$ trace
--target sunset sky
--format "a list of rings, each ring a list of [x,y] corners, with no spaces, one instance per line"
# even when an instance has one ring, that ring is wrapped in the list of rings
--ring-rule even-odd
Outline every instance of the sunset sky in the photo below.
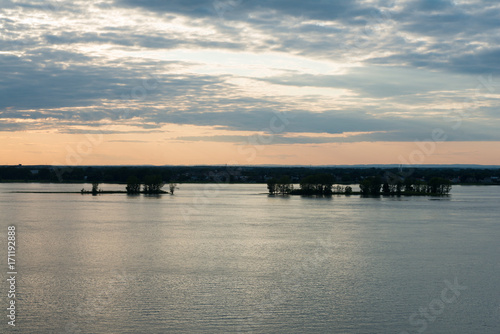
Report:
[[[247,0],[148,0],[58,1],[0,0],[0,164],[102,165],[143,164],[167,165],[218,164],[254,165],[265,164],[338,165],[343,164],[500,164],[500,3],[496,0],[418,0],[412,1],[370,0],[359,1]]]

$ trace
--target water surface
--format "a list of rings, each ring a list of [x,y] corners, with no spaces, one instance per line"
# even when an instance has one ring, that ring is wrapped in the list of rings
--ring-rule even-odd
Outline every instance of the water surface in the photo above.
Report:
[[[322,198],[266,196],[266,185],[180,185],[174,196],[127,196],[123,194],[90,195],[9,193],[14,191],[79,191],[83,185],[37,184],[0,184],[0,209],[4,246],[8,224],[15,224],[18,234],[18,323],[13,332],[32,333],[360,333],[500,333],[499,240],[500,187],[455,186],[450,197],[400,197],[362,198],[358,196]],[[446,281],[453,285],[456,281],[463,289],[455,296],[447,287]],[[122,190],[124,186],[104,184],[104,190]],[[6,293],[2,293],[2,304],[7,305]]]

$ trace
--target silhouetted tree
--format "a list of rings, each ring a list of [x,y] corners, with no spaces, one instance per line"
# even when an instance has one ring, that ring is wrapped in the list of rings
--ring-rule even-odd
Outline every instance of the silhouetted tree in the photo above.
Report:
[[[415,193],[425,193],[426,189],[425,182],[424,182],[420,180],[416,180],[414,184],[413,183],[413,188]]]
[[[283,195],[288,194],[290,194],[293,189],[293,185],[291,184],[291,180],[289,176],[282,176],[277,182],[277,191],[278,193]]]
[[[352,187],[348,186],[346,186],[344,191],[346,195],[351,195],[353,191]]]
[[[127,194],[139,194],[140,192],[141,184],[139,180],[136,176],[129,176],[127,180],[127,184],[126,188]]]
[[[156,194],[161,193],[161,189],[164,185],[164,181],[163,183],[162,178],[160,175],[149,175],[145,177],[143,187],[143,192],[147,194]]]
[[[385,182],[382,187],[382,193],[387,194],[389,194],[391,192],[388,182]]]
[[[374,177],[370,177],[363,179],[359,186],[360,186],[361,193],[364,195],[380,195],[381,181],[380,177],[376,176]]]
[[[404,192],[407,193],[413,192],[414,190],[413,184],[415,183],[415,179],[410,178],[406,178],[404,182]]]
[[[315,175],[310,175],[304,178],[300,181],[301,193],[308,195],[330,195],[333,193],[332,190],[334,180],[332,174],[313,174]],[[337,188],[337,191],[342,191],[342,189]]]
[[[340,185],[336,185],[334,188],[334,192],[337,194],[340,194],[345,192],[345,188],[344,187]]]
[[[270,195],[274,195],[277,191],[277,180],[276,178],[272,178],[267,181],[267,187]]]
[[[399,195],[402,193],[403,182],[400,180],[399,179],[396,183],[396,194]]]
[[[92,195],[97,195],[99,191],[99,183],[97,182],[92,182]]]
[[[169,190],[171,194],[172,195],[173,195],[175,190],[177,186],[177,184],[175,183],[170,183],[169,186]]]
[[[441,195],[448,194],[451,189],[451,181],[448,180],[443,178],[437,177],[433,177],[435,178],[430,179],[427,186],[427,192],[433,194],[437,194]]]
[[[371,183],[369,179],[367,178],[366,178],[362,180],[359,185],[360,189],[360,192],[364,195],[369,195],[370,193],[370,187]]]

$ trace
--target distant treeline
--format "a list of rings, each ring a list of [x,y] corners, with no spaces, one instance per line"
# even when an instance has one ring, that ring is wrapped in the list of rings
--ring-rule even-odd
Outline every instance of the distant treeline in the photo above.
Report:
[[[313,174],[315,175],[310,175],[304,178],[300,181],[300,189],[294,189],[292,182],[289,176],[283,176],[278,179],[274,178],[268,179],[267,186],[270,195],[278,194],[285,195],[285,194],[308,195],[322,195],[326,196],[334,194],[352,194],[352,187],[348,186],[344,187],[337,185],[336,187],[332,186],[335,182],[334,177],[330,174]]]
[[[439,177],[434,177],[427,181],[418,180],[410,177],[406,179],[386,179],[384,180],[379,177],[370,177],[363,180],[359,185],[361,193],[365,195],[378,195],[382,194],[387,195],[421,195],[425,194],[436,195],[447,195],[450,191],[452,187],[452,182],[447,179]]]
[[[102,166],[68,167],[36,166],[0,166],[0,182],[53,182],[76,183],[89,183],[93,182],[126,184],[129,176],[136,176],[142,183],[148,175],[157,175],[166,182],[185,183],[266,183],[271,179],[278,179],[287,174],[292,184],[299,184],[305,178],[319,174],[326,174],[336,184],[359,184],[364,180],[370,177],[379,177],[383,180],[388,177],[393,178],[398,175],[404,179],[412,179],[423,182],[427,182],[433,178],[442,178],[450,181],[454,184],[500,184],[500,168],[452,168],[448,167],[438,168],[411,168],[405,167],[401,170],[397,168],[390,168],[332,167],[261,167],[207,166],[164,166],[160,167],[144,166]]]

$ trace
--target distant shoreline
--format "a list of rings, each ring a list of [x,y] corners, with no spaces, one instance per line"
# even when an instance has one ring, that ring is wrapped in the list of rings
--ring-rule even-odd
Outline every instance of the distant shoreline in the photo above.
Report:
[[[90,184],[93,182],[85,181],[78,181],[60,182],[38,181],[30,181],[10,180],[5,181],[0,181],[0,184],[20,183],[21,184]],[[265,185],[267,182],[181,182],[183,183],[177,182],[179,185],[184,184],[217,184],[221,183],[228,184],[248,184]],[[500,186],[500,183],[452,183],[452,185],[469,186]],[[120,182],[102,182],[100,184],[121,185],[125,185],[128,183]],[[351,185],[357,183],[345,182],[336,182],[335,185]]]
[[[410,178],[426,182],[434,177],[446,178],[455,185],[500,185],[500,167],[482,166],[455,166],[445,165],[438,167],[409,166],[401,165],[395,166],[387,165],[383,167],[365,166],[338,166],[334,167],[316,166],[305,167],[291,166],[180,166],[55,166],[21,166],[0,166],[0,183],[68,183],[83,184],[95,182],[113,184],[127,184],[129,178],[134,177],[143,182],[147,176],[160,176],[165,183],[190,184],[223,183],[230,184],[265,184],[269,179],[289,176],[292,183],[298,184],[302,179],[314,174],[327,174],[331,175],[335,184],[344,185],[359,184],[363,179],[371,177],[380,177],[384,179],[398,177],[402,179]]]

